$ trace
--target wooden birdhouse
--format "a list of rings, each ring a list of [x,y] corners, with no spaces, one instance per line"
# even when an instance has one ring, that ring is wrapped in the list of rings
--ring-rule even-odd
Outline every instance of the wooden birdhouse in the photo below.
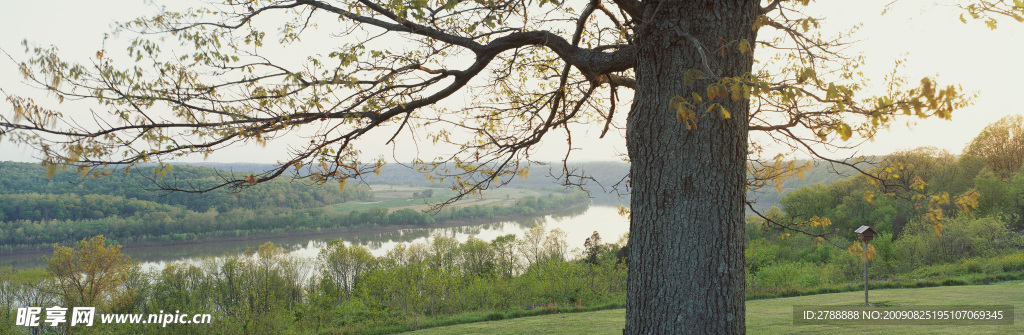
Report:
[[[877,233],[873,229],[866,225],[862,225],[854,231],[859,234],[858,235],[859,238],[865,242],[871,241]]]

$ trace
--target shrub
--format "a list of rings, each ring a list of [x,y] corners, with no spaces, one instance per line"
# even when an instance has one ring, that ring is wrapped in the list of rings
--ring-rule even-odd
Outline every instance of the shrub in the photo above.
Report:
[[[781,290],[797,288],[807,288],[821,285],[828,281],[823,274],[833,271],[827,267],[821,267],[811,263],[799,262],[781,262],[763,268],[753,275],[751,286],[756,289]]]
[[[921,222],[916,222],[908,225],[907,229],[901,237],[893,246],[900,257],[914,264],[933,264],[954,261],[965,258],[978,257],[990,257],[1017,247],[1021,245],[1020,237],[1010,230],[1005,222],[1000,218],[976,218],[963,216],[944,222],[941,236],[936,234],[931,225]]]
[[[747,273],[755,273],[767,266],[774,264],[777,259],[779,250],[781,247],[776,243],[772,243],[763,238],[755,240],[749,242],[745,250]]]
[[[1013,271],[1024,270],[1024,253],[1017,252],[1012,254],[1001,256],[994,261],[1003,269],[1001,270],[1008,272]]]
[[[961,262],[961,266],[968,272],[973,273],[979,273],[984,272],[981,263],[976,259],[966,259]]]

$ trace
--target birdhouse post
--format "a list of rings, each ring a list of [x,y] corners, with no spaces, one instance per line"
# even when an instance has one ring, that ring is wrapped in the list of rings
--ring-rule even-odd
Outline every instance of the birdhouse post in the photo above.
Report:
[[[864,280],[865,302],[865,306],[870,306],[868,299],[868,291],[869,287],[868,282],[868,259],[867,255],[868,249],[868,242],[874,238],[877,233],[872,229],[869,226],[863,225],[858,228],[855,231],[864,244],[863,248],[864,256],[863,254],[864,264]]]

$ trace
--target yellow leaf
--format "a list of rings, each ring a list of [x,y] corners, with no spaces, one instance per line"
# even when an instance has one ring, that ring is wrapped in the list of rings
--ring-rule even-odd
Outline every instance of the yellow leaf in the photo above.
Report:
[[[82,177],[84,177],[89,173],[90,169],[91,168],[84,166],[82,166],[78,168],[76,172],[78,174]]]
[[[875,249],[873,245],[869,245],[866,249],[858,242],[854,242],[848,249],[851,255],[856,256],[860,256],[861,260],[872,260],[876,254]]]
[[[342,178],[340,179],[339,180],[339,188],[340,192],[344,192],[347,181],[347,178]]]
[[[618,204],[617,209],[618,215],[625,217],[629,220],[630,213],[630,209],[624,206]]]
[[[721,106],[717,104],[713,104],[707,108],[704,112],[706,114],[711,113],[715,107],[719,106]]]
[[[873,192],[869,191],[865,191],[863,195],[864,199],[869,203],[874,204],[874,199],[875,195]]]
[[[688,120],[691,116],[693,111],[689,109],[681,104],[677,105],[677,111],[676,116],[677,122],[684,120]]]
[[[54,164],[47,164],[46,166],[47,170],[46,174],[46,178],[51,179],[54,177],[57,171],[57,166]]]

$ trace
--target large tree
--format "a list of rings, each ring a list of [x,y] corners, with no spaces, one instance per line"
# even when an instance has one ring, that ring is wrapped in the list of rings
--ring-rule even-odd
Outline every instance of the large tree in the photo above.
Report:
[[[1024,160],[1024,115],[1009,115],[985,127],[965,148],[963,154],[970,157],[977,157],[985,160],[989,168],[1004,180],[1011,178],[1021,167]]]
[[[227,176],[217,183],[180,185],[161,179],[162,187],[197,193],[220,187],[241,188],[281,176],[342,183],[379,168],[384,159],[362,157],[361,143],[368,133],[389,132],[391,142],[410,148],[409,138],[449,144],[449,156],[415,162],[429,178],[439,178],[463,195],[500,185],[524,172],[536,145],[558,131],[572,142],[573,130],[590,123],[602,133],[624,131],[631,168],[627,186],[632,194],[626,332],[631,333],[744,333],[744,193],[800,170],[779,160],[756,162],[766,141],[818,156],[821,148],[854,145],[902,115],[946,118],[965,102],[956,87],[889,76],[883,95],[866,97],[859,58],[843,55],[847,35],[823,36],[817,19],[803,14],[810,1],[758,1],[608,0],[574,1],[473,0],[407,1],[352,0],[228,1],[180,11],[167,10],[120,25],[122,35],[132,33],[125,56],[116,50],[101,49],[87,65],[64,61],[53,48],[27,48],[32,55],[21,67],[26,80],[48,91],[59,102],[82,98],[99,104],[91,113],[7,93],[14,112],[0,118],[0,137],[36,147],[45,165],[77,165],[83,176],[96,166],[128,166],[193,154],[208,154],[240,143],[273,141],[294,132],[303,138],[274,169],[258,174]],[[624,127],[618,107],[632,99]],[[562,174],[568,184],[577,180],[567,167]],[[454,97],[473,96],[467,104]]]

